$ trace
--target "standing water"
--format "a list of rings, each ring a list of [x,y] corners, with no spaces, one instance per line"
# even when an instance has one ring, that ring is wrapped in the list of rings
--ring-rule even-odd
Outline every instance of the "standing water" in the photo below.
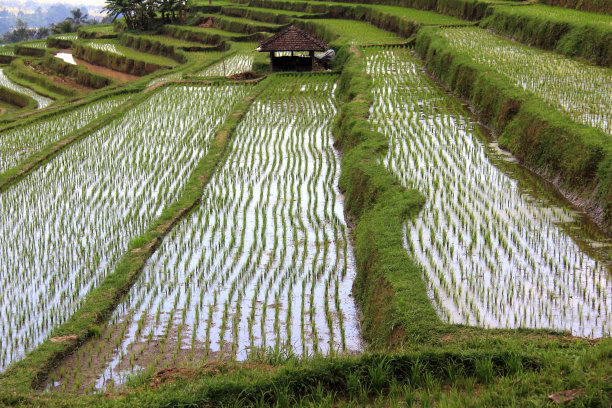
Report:
[[[427,202],[419,217],[406,225],[406,248],[422,266],[431,298],[441,318],[451,323],[462,323],[490,328],[547,328],[571,331],[574,335],[592,337],[609,336],[612,329],[612,287],[609,264],[599,261],[597,255],[610,251],[610,238],[594,243],[580,238],[582,226],[575,212],[543,198],[540,192],[525,192],[518,182],[495,165],[505,156],[484,143],[479,128],[456,101],[441,91],[421,70],[420,61],[403,48],[369,48],[366,53],[367,71],[373,78],[375,99],[371,112],[372,127],[389,137],[390,149],[383,162],[405,186],[416,188],[426,196]]]
[[[4,73],[2,68],[0,68],[0,85],[30,97],[36,101],[38,105],[38,108],[43,108],[50,104],[53,100],[49,98],[43,96],[39,94],[28,88],[18,85],[9,79]]]

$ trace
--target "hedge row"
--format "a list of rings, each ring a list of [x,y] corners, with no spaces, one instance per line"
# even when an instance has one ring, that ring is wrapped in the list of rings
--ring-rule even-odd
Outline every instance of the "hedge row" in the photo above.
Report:
[[[540,0],[540,2],[551,6],[558,6],[575,9],[583,11],[596,12],[612,14],[612,1],[608,0]]]
[[[78,29],[77,33],[79,39],[110,39],[117,38],[118,34],[117,32],[110,32],[106,30],[102,29],[98,29],[94,26],[86,26]]]
[[[245,21],[239,21],[233,18],[220,15],[204,15],[200,16],[200,20],[205,20],[212,17],[215,23],[220,29],[234,33],[255,34],[257,33],[275,31],[277,27],[271,27],[266,23],[249,22]]]
[[[34,89],[34,90],[42,95],[56,99],[60,96],[74,96],[78,93],[75,89],[52,82],[47,76],[36,73],[26,65],[22,59],[16,59],[11,62],[9,67],[4,71],[12,80],[20,84]]]
[[[384,30],[391,31],[405,38],[409,37],[416,33],[423,24],[405,17],[390,14],[382,10],[371,7],[367,5],[337,4],[332,5],[311,3],[295,2],[284,0],[250,0],[249,5],[257,7],[265,7],[282,10],[288,10],[310,12],[318,11],[317,17],[348,19],[362,21],[366,21]]]
[[[275,13],[274,10],[255,10],[250,8],[235,6],[223,6],[221,13],[228,16],[233,17],[247,18],[248,19],[270,23],[285,25],[290,23],[298,16],[293,16],[289,14],[283,14]],[[313,18],[318,15],[314,14],[312,16],[300,17],[303,18]],[[258,7],[254,4],[249,4],[254,7]]]
[[[94,73],[83,67],[78,65],[70,64],[50,54],[47,54],[44,61],[45,66],[61,75],[73,77],[77,84],[94,89],[99,89],[114,83],[110,78]]]
[[[100,49],[96,49],[81,41],[76,41],[73,51],[74,57],[81,59],[93,64],[103,66],[118,71],[139,76],[150,74],[158,70],[166,67],[158,65],[154,63],[135,60],[126,56],[104,51]]]
[[[387,5],[412,8],[424,10],[434,11],[451,16],[469,20],[479,20],[483,18],[489,5],[486,1],[478,0],[381,0],[341,0],[341,2],[379,5]]]
[[[59,38],[54,36],[50,36],[46,38],[46,43],[48,48],[67,49],[69,49],[73,47],[74,40],[64,39]]]
[[[532,94],[526,92],[512,84],[507,78],[491,72],[490,68],[476,63],[468,56],[452,50],[446,40],[437,34],[434,28],[426,28],[417,33],[416,50],[425,60],[427,68],[457,95],[469,100],[482,117],[500,136],[500,145],[508,149],[525,164],[556,183],[566,195],[589,212],[603,225],[612,226],[612,141],[610,136],[597,129],[576,123]]]
[[[101,333],[100,325],[104,325],[111,314],[137,278],[148,260],[174,225],[200,203],[204,189],[215,169],[225,156],[225,152],[236,126],[256,96],[266,85],[262,84],[235,107],[217,133],[207,153],[200,161],[192,173],[179,199],[164,209],[160,217],[154,221],[145,233],[131,241],[125,254],[111,273],[90,293],[81,307],[64,323],[53,332],[52,337],[62,338],[66,340],[54,342],[48,339],[32,351],[23,359],[12,365],[0,377],[0,389],[26,393],[39,387],[53,367],[87,340]],[[104,120],[79,131],[63,142],[73,143],[89,134],[97,128],[125,112],[127,108],[139,102],[138,100],[124,106]],[[139,99],[143,99],[148,94],[140,94]]]
[[[14,105],[20,108],[35,109],[37,106],[37,102],[33,99],[23,94],[13,90],[0,85],[0,100],[9,104]]]
[[[180,63],[185,63],[187,59],[185,52],[172,45],[165,44],[161,42],[128,33],[123,33],[119,35],[119,42],[120,44],[138,51],[170,58]],[[196,51],[204,51],[206,47],[201,47]]]
[[[570,56],[577,56],[590,60],[599,65],[606,67],[612,67],[612,23],[608,26],[601,24],[589,24],[584,16],[577,15],[575,19],[567,17],[561,18],[542,13],[530,13],[530,7],[499,6],[491,8],[490,16],[483,20],[481,25],[504,35],[510,36],[519,41],[527,44],[554,51]]]
[[[373,102],[370,79],[364,72],[360,51],[355,47],[344,46],[338,51],[337,61],[345,66],[340,79],[339,91],[345,101],[333,130],[336,142],[344,151],[341,168],[340,187],[345,194],[347,211],[356,222],[354,247],[357,271],[353,292],[362,310],[362,327],[365,338],[375,347],[385,347],[393,344],[395,340],[424,341],[442,325],[428,297],[425,284],[421,277],[421,270],[403,246],[403,226],[407,219],[419,213],[425,201],[423,196],[417,191],[404,188],[379,161],[388,148],[388,138],[372,130],[368,119],[370,106]]]
[[[196,27],[188,26],[166,25],[162,28],[162,34],[183,40],[193,42],[199,42],[213,46],[216,46],[216,50],[222,51],[227,49],[227,41],[231,39],[233,41],[243,41],[243,37],[236,38],[229,36],[225,36],[218,34],[212,34]],[[251,37],[256,38],[253,36],[244,36],[249,38]]]
[[[14,51],[15,55],[27,56],[36,57],[43,57],[45,53],[45,48],[30,47],[25,44],[16,44],[14,48]]]

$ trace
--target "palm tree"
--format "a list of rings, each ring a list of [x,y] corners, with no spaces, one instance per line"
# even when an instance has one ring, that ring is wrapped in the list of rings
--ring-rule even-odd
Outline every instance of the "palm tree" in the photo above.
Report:
[[[61,34],[75,32],[76,28],[73,24],[73,22],[69,19],[67,19],[63,21],[51,26],[51,32],[54,34]]]
[[[72,15],[73,16],[66,19],[69,20],[78,26],[86,23],[88,18],[88,15],[83,13],[80,8],[77,8],[69,11]]]
[[[122,15],[125,19],[128,28],[131,29],[135,28],[134,16],[135,6],[134,2],[131,0],[106,0],[106,4],[103,8],[103,11],[107,11],[109,16],[113,17],[113,21],[117,18]]]

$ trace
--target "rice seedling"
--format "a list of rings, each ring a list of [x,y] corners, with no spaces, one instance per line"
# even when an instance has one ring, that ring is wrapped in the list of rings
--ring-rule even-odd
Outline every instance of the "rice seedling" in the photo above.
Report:
[[[207,151],[210,137],[236,102],[246,94],[248,87],[232,85],[212,86],[181,86],[166,88],[155,93],[147,100],[73,146],[0,195],[0,294],[0,371],[42,341],[77,309],[87,294],[111,271],[132,238],[141,234],[163,209],[179,196],[189,173]]]
[[[66,33],[68,34],[54,35],[53,38],[54,38],[62,40],[75,40],[78,38],[78,34],[76,33]]]
[[[43,108],[50,104],[53,100],[39,94],[28,88],[19,85],[10,80],[4,73],[2,68],[0,66],[0,85],[28,96],[35,100],[38,104],[38,108]]]
[[[482,29],[473,27],[439,29],[439,33],[449,41],[450,45],[459,51],[468,55],[476,62],[488,66],[511,79],[516,85],[537,95],[556,108],[572,117],[576,121],[586,125],[598,128],[612,136],[612,83],[609,69],[597,66],[551,52],[544,51],[518,43]]]
[[[20,127],[3,132],[0,141],[0,172],[4,171],[17,164],[28,155],[42,148],[46,145],[59,140],[74,131],[85,126],[95,118],[105,115],[123,103],[127,97],[122,95],[96,101],[71,111],[42,119]]]
[[[92,365],[94,373],[98,373],[97,387],[105,387],[107,379],[114,378],[116,384],[122,380],[112,373],[139,370],[150,365],[157,368],[179,361],[223,358],[243,360],[261,350],[272,349],[277,354],[300,354],[360,351],[361,347],[357,313],[350,293],[355,270],[344,218],[342,197],[336,186],[340,170],[338,157],[332,146],[331,124],[337,109],[334,94],[336,77],[308,75],[276,78],[254,103],[238,127],[225,164],[219,168],[205,189],[200,207],[176,226],[150,260],[141,276],[111,319],[111,338],[122,338],[120,346],[104,364]],[[144,346],[148,350],[133,368],[125,357]],[[124,337],[115,325],[127,324]],[[108,342],[101,338],[104,349],[110,349]],[[143,322],[139,335],[137,322]]]
[[[568,330],[576,335],[592,337],[610,335],[612,327],[612,287],[609,278],[609,267],[595,257],[595,246],[578,239],[578,233],[567,234],[575,216],[571,211],[536,198],[538,192],[519,189],[518,182],[493,164],[494,152],[480,141],[479,129],[457,103],[444,94],[421,71],[420,61],[401,48],[373,48],[366,50],[367,72],[373,77],[375,100],[371,113],[372,126],[389,137],[390,149],[383,162],[404,185],[418,188],[428,199],[420,218],[406,223],[405,246],[422,265],[430,296],[441,317],[449,322],[500,328],[532,327]],[[572,230],[579,228],[578,223],[572,223]]]
[[[214,64],[195,75],[208,77],[213,76],[228,76],[252,70],[255,50],[249,52],[240,52],[215,64]]]
[[[94,41],[87,42],[91,48],[109,53],[120,55],[124,55],[124,53],[118,49],[118,44],[113,40],[98,40]]]

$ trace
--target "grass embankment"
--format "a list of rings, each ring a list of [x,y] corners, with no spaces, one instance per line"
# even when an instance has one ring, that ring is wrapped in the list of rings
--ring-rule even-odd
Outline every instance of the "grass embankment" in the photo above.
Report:
[[[296,18],[312,18],[318,15],[315,13],[308,13],[299,11],[285,10],[272,10],[267,8],[255,7],[242,7],[238,5],[231,6],[223,6],[220,12],[226,16],[244,18],[274,24],[289,24]]]
[[[84,26],[79,28],[77,33],[79,39],[108,39],[117,38],[118,34],[112,24],[104,25]]]
[[[200,14],[196,16],[198,23],[202,23],[209,19],[213,20],[216,27],[229,32],[238,33],[243,36],[250,34],[254,34],[264,32],[274,32],[279,30],[282,26],[281,24],[269,23],[261,21],[257,21],[241,17],[233,17],[221,14]]]
[[[38,104],[36,101],[26,95],[0,85],[0,101],[9,104],[8,110],[11,106],[18,109],[22,109],[27,110],[36,108]]]
[[[100,75],[90,71],[85,67],[68,63],[50,53],[46,53],[44,61],[44,66],[62,76],[67,76],[72,77],[77,84],[94,89],[99,89],[116,83],[112,79],[102,75]]]
[[[299,25],[318,36],[324,38],[328,43],[333,41],[339,44],[347,43],[363,45],[368,44],[397,44],[406,41],[392,32],[383,30],[369,23],[360,21],[333,19],[316,19],[314,20],[299,20],[298,25]]]
[[[491,15],[481,22],[482,27],[490,28],[501,34],[509,36],[523,43],[558,52],[570,56],[582,57],[604,67],[612,67],[612,16],[577,11],[540,5],[531,5],[527,6],[496,6],[491,8]]]
[[[139,52],[133,49],[121,45],[115,40],[102,40],[82,41],[80,40],[75,42],[73,55],[90,63],[103,66],[118,71],[140,76],[146,75],[160,69],[173,67],[177,65],[177,62],[169,58],[156,55]]]
[[[64,49],[69,49],[73,47],[74,42],[79,36],[75,33],[71,33],[73,34],[68,34],[54,35],[47,37],[45,41],[46,41],[47,48]]]
[[[266,86],[264,82],[247,97],[237,105],[217,132],[208,152],[200,161],[192,173],[180,197],[171,205],[163,210],[159,218],[155,220],[145,233],[131,241],[127,251],[115,268],[87,298],[82,306],[64,323],[53,332],[54,340],[48,339],[18,362],[11,366],[0,378],[0,389],[26,394],[37,388],[53,366],[65,356],[91,337],[101,334],[100,324],[104,323],[141,272],[147,260],[153,253],[166,235],[178,221],[199,204],[205,186],[217,166],[223,158],[226,148],[238,122],[247,110],[254,98]],[[90,133],[103,124],[99,122],[95,128],[91,125],[69,138],[62,139],[62,143],[72,143]],[[127,110],[134,103],[126,105],[111,117],[116,117]],[[139,98],[144,98],[147,94],[141,94]]]
[[[381,1],[375,0],[345,0],[344,3],[384,5],[433,11],[450,16],[473,21],[482,19],[485,15],[486,11],[489,6],[489,2],[482,0],[385,0]],[[323,3],[336,4],[340,4],[331,2],[323,1]]]
[[[469,100],[482,117],[500,136],[500,145],[508,149],[525,164],[552,180],[577,204],[588,211],[601,223],[609,228],[612,223],[612,147],[609,136],[596,129],[578,124],[534,95],[517,87],[506,77],[491,71],[490,67],[474,63],[470,57],[452,49],[447,41],[438,34],[435,29],[423,29],[417,36],[417,52],[425,59],[427,68],[457,95]]]
[[[427,337],[441,323],[427,296],[425,286],[418,266],[403,247],[403,222],[419,213],[424,203],[424,197],[417,191],[403,188],[379,161],[382,152],[388,149],[388,140],[384,135],[373,131],[367,120],[373,99],[370,80],[363,72],[361,55],[357,48],[344,46],[336,57],[345,64],[341,78],[339,89],[345,100],[335,131],[337,142],[344,152],[340,185],[346,196],[346,208],[356,222],[354,243],[357,271],[357,276],[353,288],[356,299],[363,309],[363,335],[374,346],[382,347],[393,342],[393,337],[410,330],[409,336]],[[410,307],[403,302],[410,298]]]
[[[401,37],[407,38],[416,33],[424,25],[459,25],[464,24],[468,22],[433,12],[392,6],[383,6],[375,4],[351,4],[314,1],[310,2],[279,0],[252,0],[248,4],[261,8],[265,7],[276,10],[290,10],[318,14],[318,19],[323,17],[336,19],[355,20],[362,22],[367,22],[383,30],[394,32]],[[376,43],[378,35],[368,30],[373,37],[365,38],[363,44]]]
[[[608,0],[540,0],[540,2],[551,6],[557,6],[591,12],[596,12],[612,14],[612,3]]]
[[[50,80],[47,76],[36,73],[33,69],[26,65],[25,61],[21,59],[14,59],[11,63],[4,71],[9,79],[18,84],[31,89],[39,94],[56,100],[77,95],[77,91],[72,88],[58,84]],[[29,61],[30,64],[35,64],[35,61]]]

